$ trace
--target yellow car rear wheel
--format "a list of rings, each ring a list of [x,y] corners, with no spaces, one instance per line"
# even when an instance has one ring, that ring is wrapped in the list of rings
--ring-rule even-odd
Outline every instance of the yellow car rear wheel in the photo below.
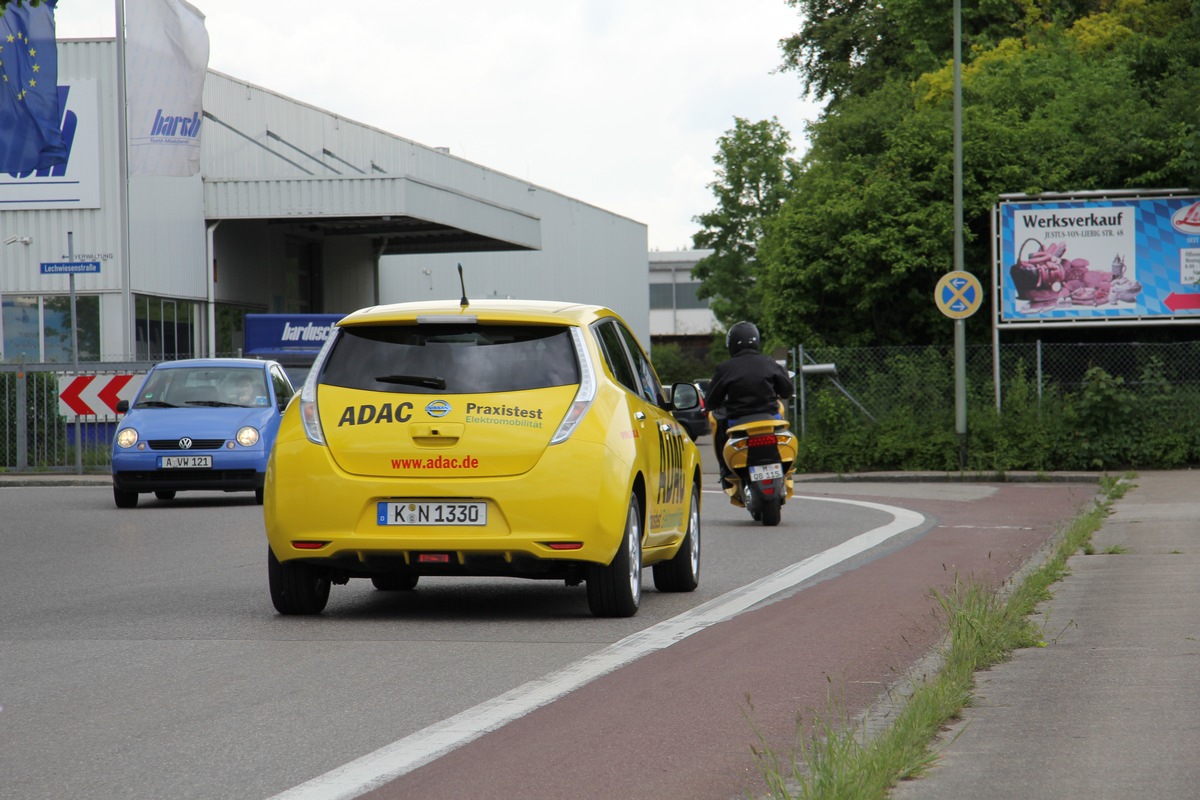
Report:
[[[268,546],[268,572],[270,593],[274,606],[281,615],[313,615],[321,613],[327,604],[331,583],[330,578],[317,567],[294,561],[280,562]]]
[[[631,494],[622,545],[608,566],[593,565],[589,568],[586,585],[589,608],[594,615],[600,617],[629,617],[635,615],[640,604],[641,588],[641,537],[642,525],[641,506],[637,494]]]

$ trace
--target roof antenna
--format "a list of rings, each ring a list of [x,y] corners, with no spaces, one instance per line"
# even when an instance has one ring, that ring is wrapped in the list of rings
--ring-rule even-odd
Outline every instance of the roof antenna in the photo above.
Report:
[[[458,270],[460,281],[460,285],[462,289],[462,294],[460,302],[460,306],[465,309],[469,304],[465,290],[465,282],[463,276],[463,269],[461,263],[458,263]]]

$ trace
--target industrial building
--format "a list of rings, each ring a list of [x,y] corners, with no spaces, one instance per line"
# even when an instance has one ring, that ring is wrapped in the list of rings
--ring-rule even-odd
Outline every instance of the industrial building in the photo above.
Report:
[[[115,39],[59,40],[58,86],[66,95],[63,129],[70,149],[68,165],[29,175],[0,175],[0,309],[0,362],[141,361],[237,353],[243,348],[243,320],[246,313],[344,313],[380,303],[460,296],[458,265],[463,265],[467,295],[573,300],[617,309],[643,342],[650,342],[646,225],[452,155],[209,69],[204,84],[200,174],[190,177],[123,177],[123,149],[118,114],[118,65]],[[67,273],[53,264],[87,262],[95,268]],[[77,325],[71,325],[72,284]]]

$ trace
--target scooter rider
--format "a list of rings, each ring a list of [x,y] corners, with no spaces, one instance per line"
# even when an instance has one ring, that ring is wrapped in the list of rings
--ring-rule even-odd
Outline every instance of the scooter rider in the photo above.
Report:
[[[738,424],[741,418],[750,415],[771,415],[780,419],[778,401],[790,399],[793,394],[792,382],[786,370],[770,357],[759,352],[759,331],[752,322],[741,321],[730,327],[726,339],[726,345],[731,357],[717,366],[705,399],[707,406],[714,414],[716,425],[713,437],[713,444],[721,474],[722,487],[728,486],[729,470],[723,459],[723,451],[729,426]]]

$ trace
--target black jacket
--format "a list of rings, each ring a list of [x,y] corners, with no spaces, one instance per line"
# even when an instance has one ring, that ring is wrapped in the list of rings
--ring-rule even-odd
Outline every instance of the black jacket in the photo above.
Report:
[[[777,399],[790,399],[793,394],[792,382],[786,370],[768,356],[751,349],[741,351],[717,367],[705,398],[707,409],[714,411],[723,411],[727,417],[736,419],[751,414],[778,413]]]

